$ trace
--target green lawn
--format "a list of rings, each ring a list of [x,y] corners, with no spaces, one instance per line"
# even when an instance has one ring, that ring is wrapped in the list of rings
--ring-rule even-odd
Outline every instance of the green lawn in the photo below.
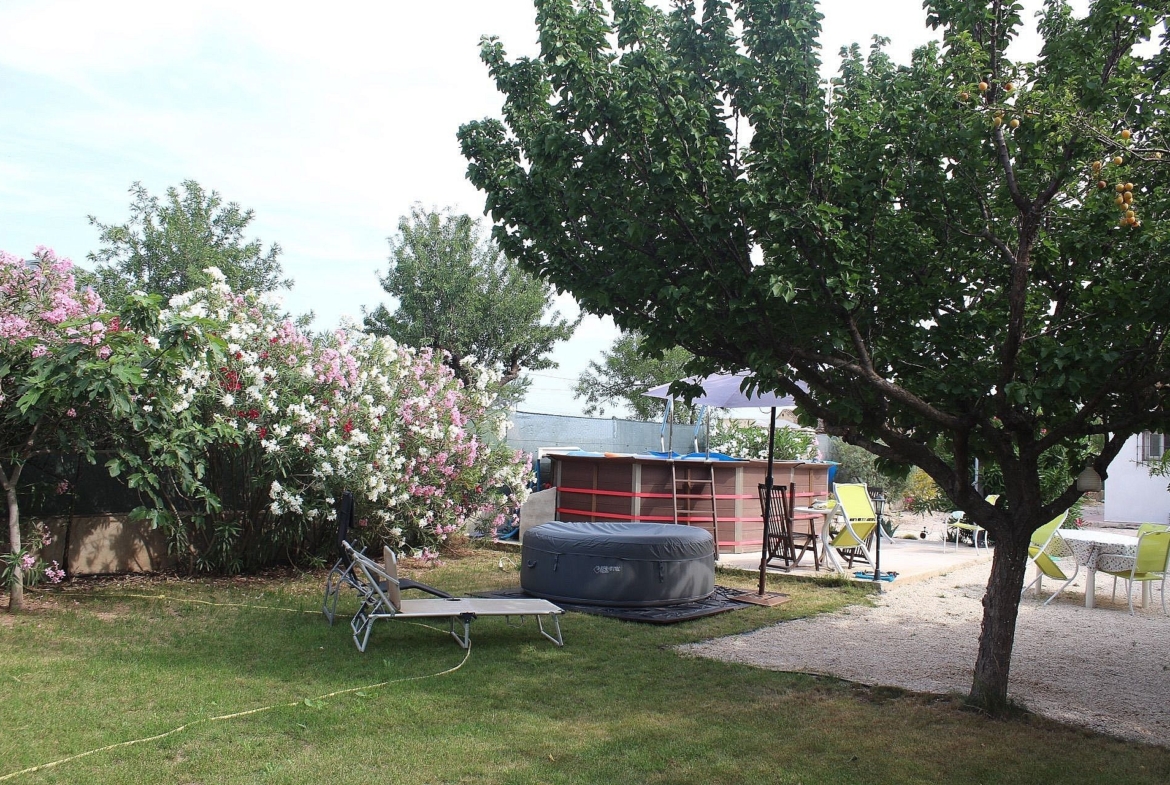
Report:
[[[1170,781],[1170,750],[1122,742],[1032,717],[999,721],[962,709],[957,699],[864,688],[830,679],[772,672],[681,656],[671,646],[866,601],[858,590],[794,581],[776,582],[793,600],[780,608],[747,610],[664,628],[568,613],[562,621],[567,646],[559,650],[537,635],[531,622],[515,630],[498,618],[475,622],[469,659],[455,672],[314,700],[329,692],[438,673],[459,665],[465,654],[444,632],[408,624],[378,623],[366,655],[355,650],[344,618],[331,628],[316,614],[127,597],[136,594],[315,611],[323,574],[277,580],[125,581],[31,595],[34,611],[0,621],[0,775],[115,743],[161,734],[197,720],[277,704],[273,710],[221,721],[198,723],[162,739],[115,748],[9,780],[13,782],[208,783],[796,783],[1078,783],[1098,782],[1165,783]],[[516,573],[498,568],[499,552],[482,551],[421,575],[422,580],[459,592],[517,583]],[[342,605],[352,611],[354,595],[347,593]]]

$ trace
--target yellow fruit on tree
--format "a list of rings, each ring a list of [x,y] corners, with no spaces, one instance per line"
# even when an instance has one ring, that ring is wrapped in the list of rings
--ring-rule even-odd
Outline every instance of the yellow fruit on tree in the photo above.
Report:
[[[979,92],[986,92],[989,88],[988,82],[983,82],[981,81],[978,86]]]
[[[1125,203],[1123,197],[1119,195],[1115,199],[1115,203],[1119,206],[1123,206]]]
[[[1128,219],[1132,219],[1136,217],[1135,211],[1131,210],[1127,210],[1125,214],[1126,218]]]
[[[1124,159],[1120,156],[1117,156],[1112,159],[1114,164],[1117,165],[1121,165],[1124,163]]]
[[[1101,161],[1094,161],[1092,164],[1092,171],[1095,173],[1100,171],[1102,167]]]
[[[1123,201],[1128,204],[1133,202],[1133,198],[1132,193],[1127,191],[1122,196]]]
[[[1130,139],[1132,135],[1130,129],[1123,129],[1120,133],[1121,138],[1125,140]]]
[[[1009,122],[1009,126],[1014,129],[1019,127],[1020,123],[1019,119],[1014,118]]]
[[[965,92],[961,92],[959,96],[960,100],[964,102],[968,101],[969,99],[969,93]]]
[[[1115,191],[1119,193],[1124,192],[1125,190],[1125,186],[1123,183],[1119,183],[1115,185]]]
[[[1128,182],[1124,184],[1124,187],[1125,191],[1132,191],[1134,187],[1133,183],[1132,182]]]
[[[1010,92],[1014,90],[1014,84],[1010,82],[1008,82],[1004,84],[1004,90],[1008,92]]]

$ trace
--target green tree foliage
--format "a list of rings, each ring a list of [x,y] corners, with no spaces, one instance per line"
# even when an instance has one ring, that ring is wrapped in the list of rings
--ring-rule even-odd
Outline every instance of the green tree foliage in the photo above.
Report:
[[[165,202],[152,195],[137,181],[131,187],[130,221],[123,224],[103,224],[94,216],[89,217],[90,224],[99,228],[102,248],[88,255],[89,261],[98,264],[90,281],[106,303],[116,310],[133,290],[162,295],[164,301],[175,295],[209,283],[204,270],[215,266],[222,271],[234,291],[253,289],[261,293],[291,286],[291,280],[281,279],[280,246],[273,243],[266,251],[259,239],[246,240],[244,232],[255,217],[252,209],[242,210],[236,202],[225,203],[217,191],[206,192],[195,180],[185,180],[179,189],[168,187]]]
[[[509,61],[500,42],[485,39],[481,55],[506,98],[502,119],[469,123],[459,132],[472,182],[484,191],[503,250],[624,329],[642,329],[652,350],[679,345],[696,355],[691,371],[752,369],[761,387],[791,393],[806,418],[823,420],[827,431],[895,463],[918,465],[997,542],[970,699],[994,711],[1005,707],[1012,647],[1030,534],[1080,497],[1074,483],[1046,496],[1041,483],[1041,455],[1097,433],[1103,441],[1089,461],[1103,477],[1128,435],[1143,429],[1166,430],[1170,373],[1164,293],[1170,286],[1165,76],[1170,54],[1141,57],[1133,50],[1168,16],[1165,2],[1096,0],[1081,18],[1062,0],[1047,2],[1037,24],[1044,46],[1036,62],[1016,60],[1008,47],[1023,26],[1019,4],[1008,1],[927,0],[925,19],[943,35],[899,67],[876,42],[866,57],[856,45],[843,51],[839,74],[827,87],[819,82],[820,15],[810,0],[680,0],[669,14],[635,0],[537,0],[540,57]],[[998,505],[986,504],[971,475],[976,456],[1001,467],[1005,489]]]
[[[626,406],[636,419],[649,420],[661,419],[666,401],[644,395],[649,388],[686,377],[686,365],[692,358],[690,353],[680,347],[672,347],[657,355],[647,352],[643,345],[643,338],[637,331],[622,333],[608,351],[602,352],[602,362],[591,361],[574,386],[574,397],[585,399],[584,414],[605,416],[605,407],[617,404]],[[687,407],[676,401],[675,422],[693,422],[693,407]]]
[[[548,312],[553,300],[552,288],[517,265],[490,240],[482,236],[478,223],[468,216],[428,211],[417,205],[399,223],[397,236],[390,238],[390,269],[381,282],[384,290],[396,300],[394,311],[381,304],[364,318],[366,331],[379,335],[387,335],[404,344],[449,353],[448,362],[462,380],[468,380],[460,361],[470,355],[486,366],[499,370],[503,384],[519,379],[524,370],[541,370],[557,367],[549,357],[554,345],[571,337],[581,319],[569,322],[556,311]]]
[[[831,437],[831,459],[839,464],[835,477],[836,482],[856,483],[861,482],[870,486],[883,488],[888,499],[897,498],[904,494],[908,481],[906,467],[902,465],[886,466],[872,453],[863,448],[848,443],[837,437]]]

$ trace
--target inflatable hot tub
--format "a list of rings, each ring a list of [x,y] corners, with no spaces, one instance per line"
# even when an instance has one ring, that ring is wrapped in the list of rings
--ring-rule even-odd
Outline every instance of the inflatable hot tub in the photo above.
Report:
[[[527,529],[522,546],[521,586],[527,594],[550,600],[593,605],[647,607],[671,605],[699,600],[713,594],[715,586],[714,543],[711,534],[703,529],[677,525],[640,523],[577,523],[551,522]]]

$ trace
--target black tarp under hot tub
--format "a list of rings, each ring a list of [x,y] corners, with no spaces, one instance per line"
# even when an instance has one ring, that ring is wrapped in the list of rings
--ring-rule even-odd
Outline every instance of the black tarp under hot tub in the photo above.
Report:
[[[714,545],[712,536],[703,529],[677,525],[640,523],[579,523],[551,522],[526,530],[522,547],[521,585],[526,593],[549,600],[598,605],[644,607],[670,605],[699,600],[712,594],[715,588]]]

